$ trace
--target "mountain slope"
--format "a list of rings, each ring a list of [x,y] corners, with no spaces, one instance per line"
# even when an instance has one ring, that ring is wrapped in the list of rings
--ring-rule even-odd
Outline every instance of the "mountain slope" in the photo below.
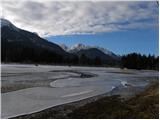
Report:
[[[2,19],[1,18],[2,24],[0,25],[2,25],[1,29],[2,29],[1,33],[2,37],[2,41],[11,42],[22,42],[26,44],[27,45],[40,47],[50,49],[50,50],[55,52],[58,53],[66,54],[66,52],[60,47],[59,46],[44,39],[39,37],[37,34],[33,33],[17,28],[11,23],[9,21]],[[3,25],[3,23],[7,23],[8,22],[8,24],[7,25]]]
[[[80,57],[84,55],[91,60],[96,60],[96,59],[100,60],[102,64],[115,64],[118,60],[114,58],[111,56],[107,55],[98,49],[94,48],[89,48],[91,49],[81,50],[75,53],[77,55]]]
[[[52,58],[53,61],[58,58],[59,59],[65,56],[68,57],[69,57],[70,54],[66,52],[60,47],[59,46],[44,39],[38,36],[37,34],[20,29],[16,27],[10,22],[8,20],[2,19],[1,20],[1,34],[2,52],[2,62],[26,62],[27,60],[30,61],[34,61],[34,59],[36,59],[35,61],[44,61],[48,59],[44,57],[48,57]],[[15,57],[16,55],[19,56],[19,60]],[[23,57],[25,58],[20,58],[20,56]],[[40,59],[44,59],[45,60],[40,60]],[[58,61],[57,59],[56,61]]]
[[[118,60],[121,58],[119,56],[108,50],[107,49],[96,46],[89,46],[79,43],[77,44],[76,44],[70,47],[70,48],[65,45],[64,44],[60,45],[64,50],[70,53],[81,55],[82,53],[89,57],[91,59],[95,59],[95,57],[100,57],[102,59],[106,58],[105,59],[105,60],[108,59],[113,58],[111,59]]]
[[[81,50],[85,50],[91,48],[90,46],[87,46],[83,44],[79,43],[77,44],[76,44],[72,46],[68,49],[68,52],[73,53],[75,53]]]
[[[96,59],[94,58],[98,57],[102,59],[107,59],[105,60],[110,59],[112,58],[101,51],[95,48],[89,48],[91,49],[81,50],[76,53],[79,55],[85,54],[83,55],[85,55],[89,58],[92,59]]]
[[[82,65],[101,65],[101,63],[105,63],[108,64],[116,62],[118,60],[116,55],[114,56],[111,54],[107,54],[105,53],[101,50],[97,48],[92,48],[92,47],[81,44],[78,45],[69,50],[66,46],[61,47],[57,45],[42,38],[36,34],[16,27],[12,23],[7,20],[3,19],[1,19],[1,43],[2,57],[1,61],[4,62],[9,62],[30,63],[42,63],[46,64],[55,63],[71,64]],[[83,58],[80,56],[84,55],[88,58]],[[70,51],[73,50],[72,52]]]

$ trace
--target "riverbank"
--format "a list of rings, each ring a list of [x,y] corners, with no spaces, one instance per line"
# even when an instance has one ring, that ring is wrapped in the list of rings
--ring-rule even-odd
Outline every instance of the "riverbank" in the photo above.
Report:
[[[127,100],[124,100],[118,96],[105,97],[94,102],[89,103],[77,109],[76,109],[71,113],[67,115],[69,117],[67,118],[81,119],[85,118],[86,119],[102,119],[100,118],[107,119],[158,119],[159,117],[159,85],[158,83],[154,83],[144,91],[131,98]]]
[[[40,119],[46,118],[50,119],[51,118],[55,118],[59,119],[59,118],[63,119],[67,118],[72,119],[85,119],[83,118],[93,119],[100,118],[109,119],[123,118],[121,119],[128,118],[132,118],[130,119],[137,118],[150,118],[154,119],[158,118],[159,102],[158,98],[159,96],[159,91],[158,93],[159,86],[157,82],[153,82],[148,86],[146,87],[145,91],[134,91],[134,94],[133,92],[131,97],[131,95],[127,97],[125,93],[125,97],[122,92],[121,95],[114,95],[113,92],[85,99],[75,102],[70,103],[49,108],[39,112],[21,116],[19,116],[14,118],[29,119],[35,119],[42,118]],[[132,88],[126,88],[126,91],[130,89]]]
[[[32,113],[34,117],[36,113],[43,111],[41,116],[52,113],[54,112],[45,112],[45,110],[56,107],[57,106],[65,105],[71,103],[69,107],[75,108],[75,109],[97,100],[97,98],[99,99],[102,97],[97,97],[105,94],[107,96],[120,95],[124,97],[131,97],[134,93],[138,93],[142,91],[152,80],[158,81],[158,72],[154,71],[125,70],[112,68],[104,68],[76,67],[54,66],[41,66],[35,67],[37,66],[23,65],[7,65],[2,67],[2,87],[8,89],[3,90],[2,97],[2,118],[10,118],[18,116],[28,115],[29,118]],[[63,108],[59,110],[55,109],[57,114],[53,113],[53,118],[57,118],[58,113],[61,119],[63,113],[67,114],[71,113],[74,109]],[[79,102],[75,105],[71,105],[77,101],[83,101],[85,102]],[[63,112],[63,109],[68,110],[69,112]],[[36,116],[36,118],[41,118],[43,117]],[[23,88],[25,84],[27,88]],[[26,85],[32,85],[29,87]],[[12,87],[17,89],[11,89]],[[94,98],[91,101],[90,98]],[[7,86],[11,85],[11,87]],[[22,87],[20,88],[16,86]]]

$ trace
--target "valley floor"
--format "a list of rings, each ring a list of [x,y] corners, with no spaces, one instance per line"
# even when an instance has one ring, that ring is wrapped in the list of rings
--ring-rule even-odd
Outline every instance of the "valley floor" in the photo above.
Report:
[[[90,67],[79,67],[57,66],[53,66],[41,65],[37,66],[33,65],[25,65],[1,64],[2,76],[2,118],[8,118],[26,115],[27,114],[32,114],[36,113],[40,111],[44,111],[55,106],[58,106],[71,103],[75,103],[75,108],[80,107],[89,102],[93,102],[99,98],[106,96],[119,95],[127,99],[131,97],[137,93],[142,91],[151,83],[158,81],[158,72],[156,71],[140,70],[142,71],[134,70],[124,70],[117,68]],[[76,101],[82,101],[81,104],[76,104]],[[95,96],[102,96],[96,98]],[[44,115],[45,111],[41,114]],[[57,118],[53,117],[55,114],[51,118]]]
[[[158,119],[159,117],[159,83],[155,82],[151,84],[151,85],[147,87],[145,91],[141,92],[134,96],[128,99],[124,99],[119,96],[120,95],[115,95],[111,96],[101,95],[94,97],[89,98],[79,101],[62,105],[61,105],[43,110],[42,111],[26,115],[15,117],[17,119],[39,119],[37,118],[45,119]]]

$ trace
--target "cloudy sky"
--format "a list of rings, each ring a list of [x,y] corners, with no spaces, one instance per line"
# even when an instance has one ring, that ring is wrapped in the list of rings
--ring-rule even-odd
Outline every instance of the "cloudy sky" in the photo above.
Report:
[[[86,35],[107,34],[120,32],[127,32],[133,30],[142,30],[152,29],[151,33],[158,30],[158,6],[155,1],[149,2],[140,1],[124,2],[115,2],[103,1],[99,2],[91,1],[83,2],[85,1],[77,2],[72,1],[68,2],[58,2],[51,0],[3,0],[2,5],[2,13],[1,17],[9,20],[17,26],[24,29],[34,32],[37,32],[40,36],[49,38],[50,40],[56,38],[56,36],[61,36],[67,35],[71,36],[75,35],[79,36],[80,35]],[[148,34],[147,32],[143,34]]]
[[[3,0],[3,17],[10,20],[16,25],[21,28],[36,32],[42,36],[57,35],[80,34],[105,32],[109,32],[123,30],[138,28],[150,28],[154,27],[158,25],[158,13],[157,15],[158,10],[156,2],[117,2],[103,2],[105,1],[97,2],[58,2],[47,0]]]

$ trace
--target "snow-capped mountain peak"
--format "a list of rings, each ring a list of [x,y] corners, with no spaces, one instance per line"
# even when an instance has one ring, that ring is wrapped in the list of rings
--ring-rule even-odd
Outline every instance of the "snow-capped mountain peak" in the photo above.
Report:
[[[74,45],[69,49],[72,50],[79,50],[91,48],[89,47],[91,46],[87,46],[83,44],[79,43]]]
[[[104,48],[97,46],[91,46],[85,45],[81,43],[77,43],[79,44],[76,44],[70,47],[68,47],[64,44],[59,45],[62,47],[60,48],[62,48],[66,51],[71,53],[75,53],[81,50],[86,50],[91,48],[95,48],[101,51],[106,54],[112,56],[116,56],[114,57],[118,56],[116,55],[112,52]]]
[[[94,48],[98,49],[103,52],[110,55],[112,54],[112,52],[104,48],[97,46],[91,46],[85,45],[81,43],[79,43],[74,45],[70,48],[69,52],[70,51],[78,51],[86,49]]]

